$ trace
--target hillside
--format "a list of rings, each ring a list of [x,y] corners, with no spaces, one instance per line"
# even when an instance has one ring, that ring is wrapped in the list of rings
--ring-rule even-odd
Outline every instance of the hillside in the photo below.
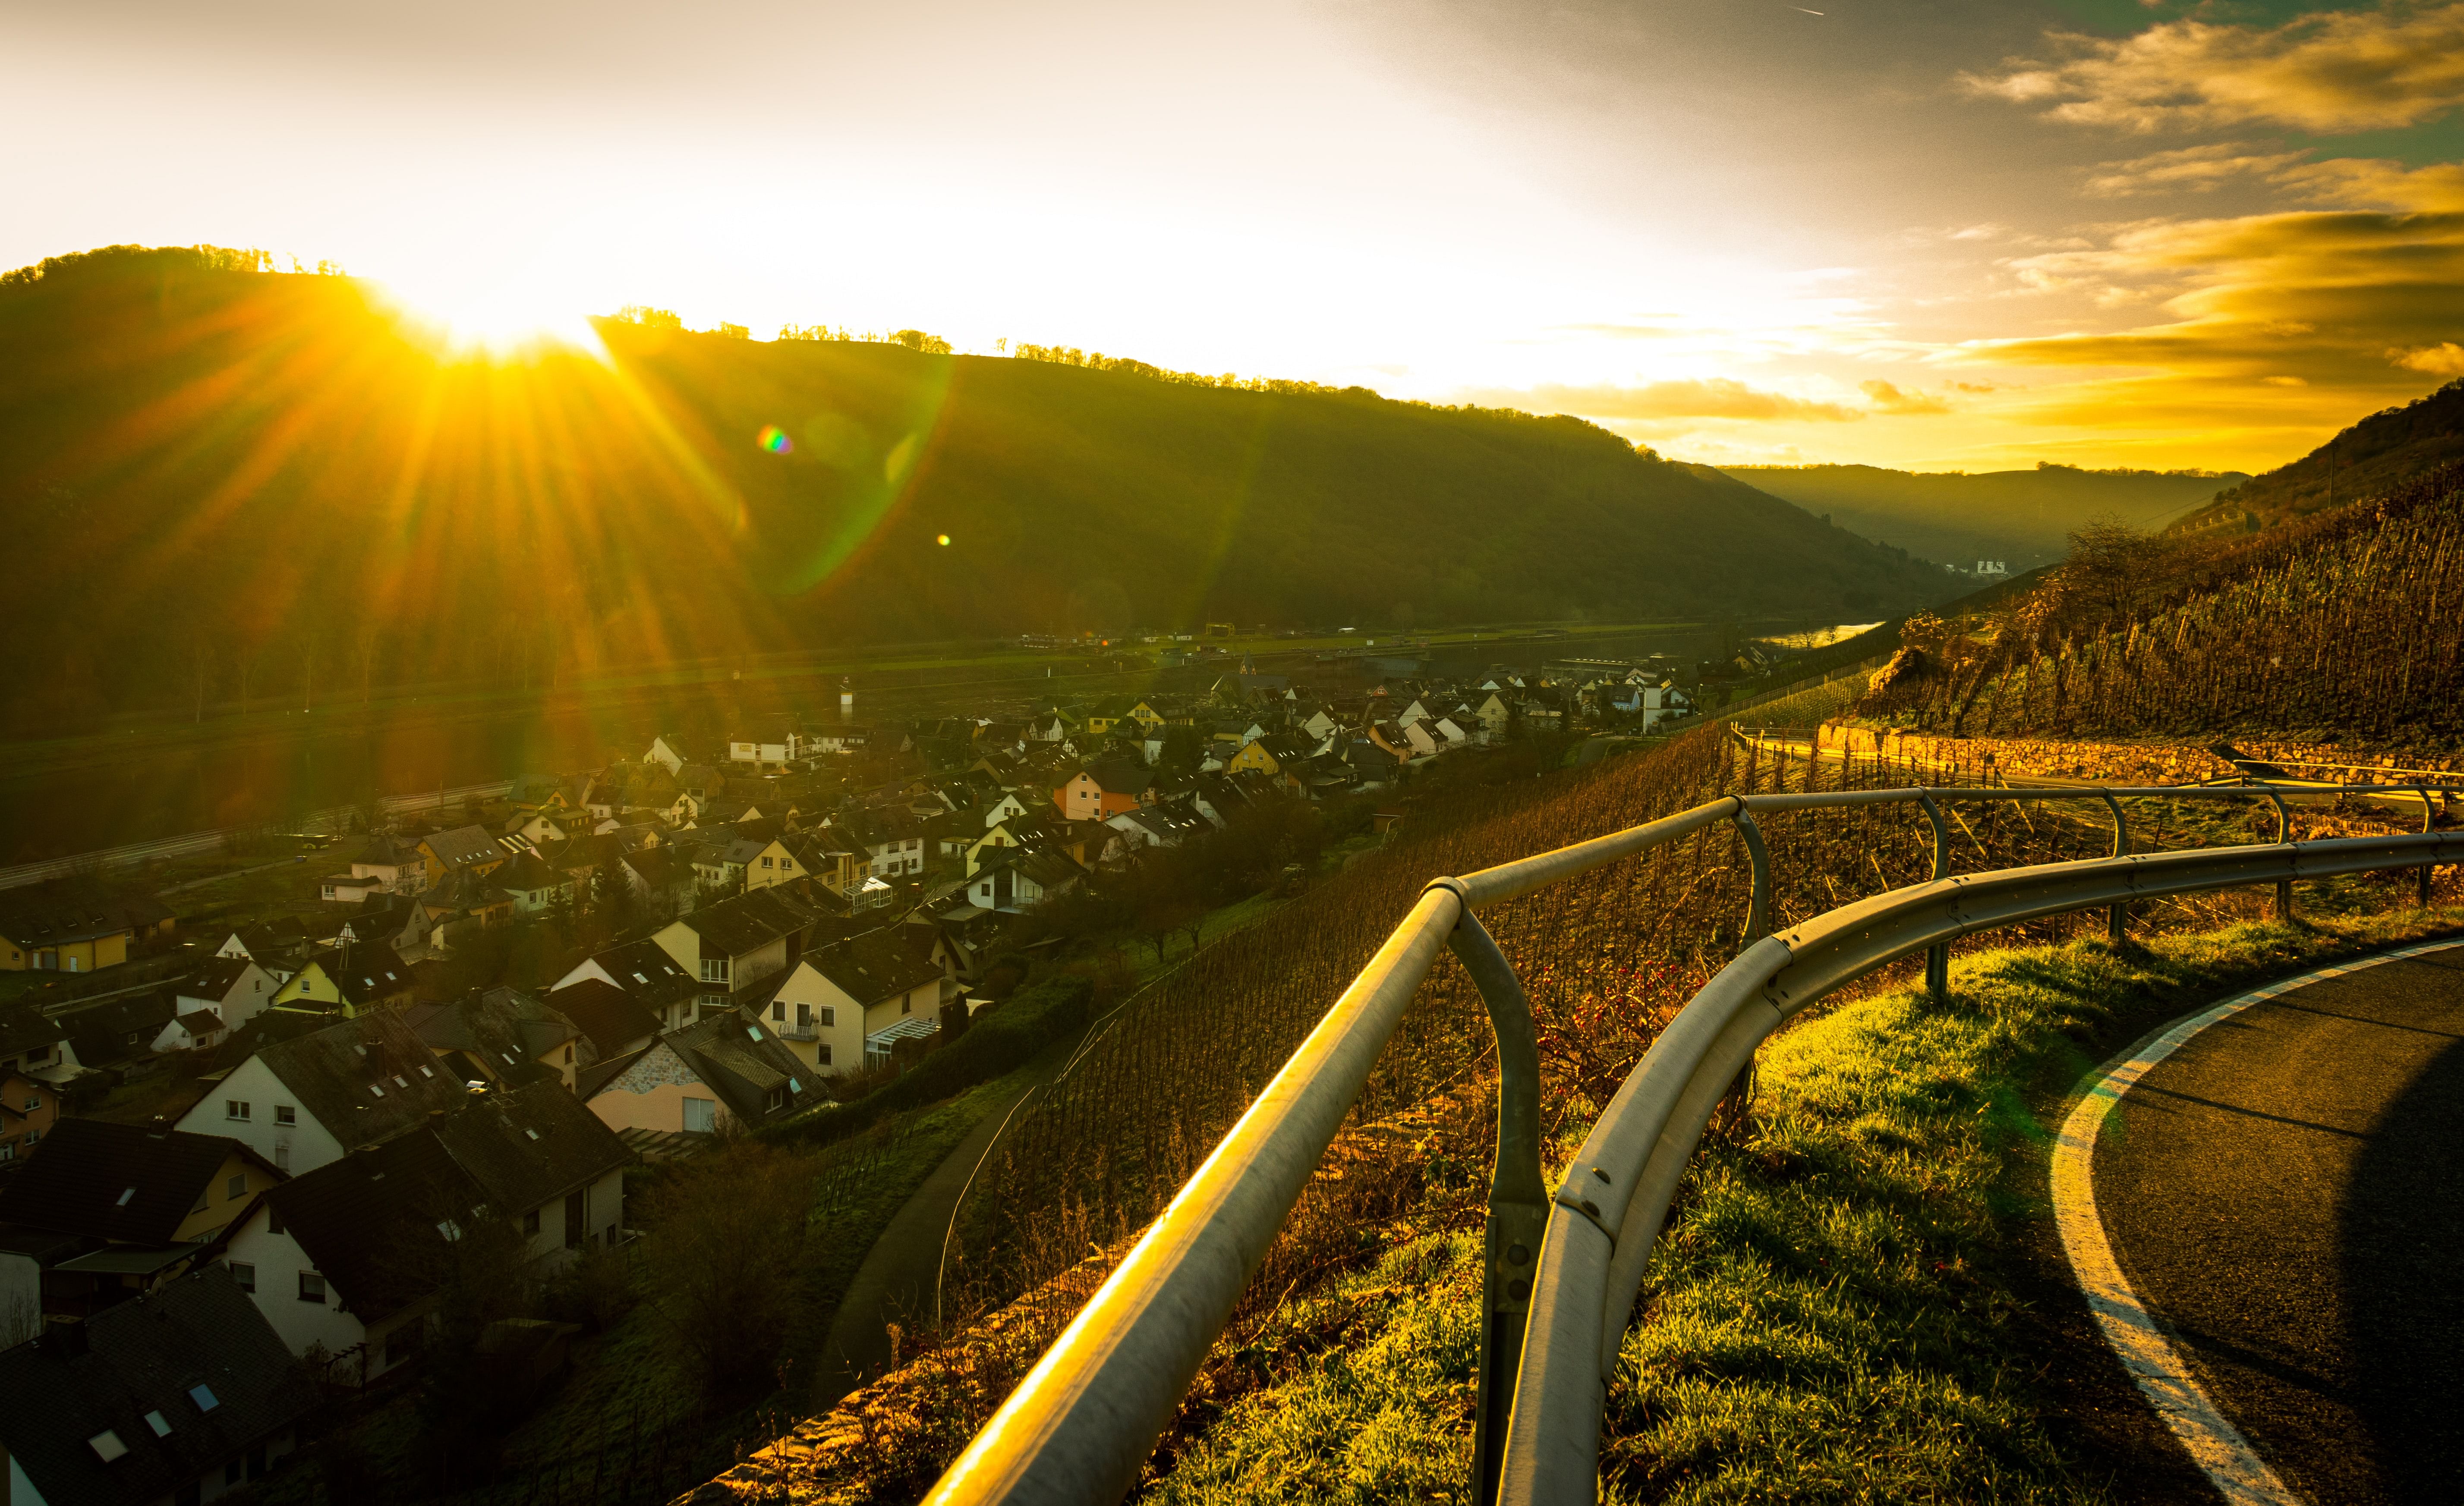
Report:
[[[1921,557],[1969,570],[1980,559],[2001,560],[2015,574],[2055,561],[2065,554],[2067,534],[2093,518],[2111,515],[2142,528],[2153,527],[2246,478],[2240,473],[2088,470],[2046,464],[2032,470],[1965,473],[1916,473],[1867,467],[1868,466],[1726,467],[1726,473],[1832,521],[1852,533],[1898,546]]]
[[[2237,531],[2171,540],[2122,539],[2052,574],[2033,591],[2012,594],[1951,621],[1922,613],[1902,626],[1903,648],[1857,708],[1859,716],[1959,735],[2192,738],[2224,734],[2288,734],[2443,753],[2464,739],[2464,617],[2452,606],[2464,592],[2464,465],[2449,465],[2373,497],[2252,535]]]
[[[824,643],[900,642],[1212,621],[1400,625],[1480,620],[1899,612],[1945,595],[1939,573],[1739,483],[1666,463],[1578,420],[1393,403],[1363,391],[1220,388],[1037,361],[928,355],[877,342],[749,340],[603,322],[605,360],[571,351],[509,364],[447,361],[350,279],[220,270],[191,251],[94,254],[0,286],[0,514],[23,561],[0,617],[17,665],[0,710],[18,732],[89,726],[107,711],[317,683],[347,688],[477,676],[532,685],[614,666]]]
[[[2256,531],[2387,491],[2438,468],[2464,459],[2464,380],[2403,406],[2387,409],[2362,420],[2310,454],[2218,494],[2211,505],[2175,523],[2168,532],[2190,535],[2217,530]]]

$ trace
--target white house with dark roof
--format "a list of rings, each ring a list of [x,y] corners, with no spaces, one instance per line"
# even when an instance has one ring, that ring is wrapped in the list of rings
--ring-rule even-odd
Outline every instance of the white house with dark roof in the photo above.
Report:
[[[645,939],[602,950],[576,966],[552,986],[550,995],[589,979],[619,989],[654,1017],[658,1029],[674,1029],[690,1022],[700,988],[695,970],[689,970],[655,940]]]
[[[218,955],[209,959],[176,988],[176,1002],[183,1013],[201,1008],[211,1011],[229,1030],[245,1026],[271,1003],[282,983],[245,954],[233,957]]]
[[[380,1011],[265,1047],[227,1073],[173,1126],[184,1131],[239,1139],[269,1163],[292,1175],[310,1170],[427,1122],[431,1110],[459,1111],[470,1100],[464,1084],[439,1066],[431,1051],[393,1014]]]

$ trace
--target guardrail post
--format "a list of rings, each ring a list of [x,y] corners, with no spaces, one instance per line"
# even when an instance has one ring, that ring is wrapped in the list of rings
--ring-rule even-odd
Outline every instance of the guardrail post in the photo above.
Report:
[[[2280,882],[2276,885],[2275,919],[2280,924],[2292,925],[2296,915],[2293,885],[2290,880]],[[2266,792],[2276,807],[2277,820],[2276,841],[2280,844],[2289,841],[2289,813],[2282,796],[2270,787]]]
[[[2112,816],[2114,824],[2113,857],[2120,858],[2129,855],[2129,840],[2124,814],[2118,798],[2108,792],[2103,797]],[[2128,912],[2127,902],[2120,902],[2111,906],[2108,915],[2108,938],[2111,945],[2118,949],[2125,943]]]
[[[2417,872],[2417,903],[2420,908],[2428,908],[2431,901],[2431,889],[2434,864],[2425,864]],[[2416,782],[2415,788],[2420,791],[2424,813],[2422,830],[2424,836],[2434,833],[2434,812],[2430,792],[2426,785]]]
[[[1771,885],[1768,849],[1749,808],[1740,797],[1739,808],[1733,818],[1735,826],[1747,848],[1750,869],[1749,906],[1744,944],[1749,947],[1769,933]]]
[[[1529,1003],[1509,962],[1470,908],[1467,899],[1447,944],[1476,985],[1487,1008],[1497,1047],[1500,1074],[1497,1146],[1485,1236],[1485,1291],[1476,1397],[1473,1477],[1481,1506],[1492,1506],[1497,1492],[1535,1271],[1551,1206],[1540,1164],[1539,1123],[1540,1083],[1536,1034]],[[1458,881],[1442,878],[1430,885],[1463,892]]]
[[[1949,843],[1947,820],[1930,792],[1920,792],[1920,803],[1932,826],[1935,840],[1930,880],[1938,882],[1948,876]],[[1931,1002],[1937,1006],[1946,1004],[1947,993],[1948,946],[1945,944],[1928,949],[1926,953],[1925,983]]]

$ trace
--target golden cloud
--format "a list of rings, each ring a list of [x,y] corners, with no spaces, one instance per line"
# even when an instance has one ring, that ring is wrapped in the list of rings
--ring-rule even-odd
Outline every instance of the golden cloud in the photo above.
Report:
[[[2464,377],[2464,347],[2451,340],[2437,344],[2408,351],[2392,351],[2388,353],[2396,364],[2403,368],[2439,377]]]
[[[1876,380],[1860,382],[1860,389],[1878,412],[1896,415],[1939,414],[1951,411],[1946,403],[1922,393],[1904,391],[1887,382]]]
[[[2064,56],[2051,63],[2011,58],[1997,75],[1961,75],[1959,82],[1972,94],[2043,106],[2054,120],[2150,131],[2162,128],[2212,129],[2263,121],[2328,133],[2409,127],[2435,118],[2464,99],[2464,3],[2422,7],[2390,1],[2372,11],[2316,12],[2273,28],[2215,25],[2194,20],[2165,23],[2120,40],[2056,33],[2048,37]]]
[[[2171,150],[2127,160],[2099,164],[2083,186],[2087,193],[2101,197],[2123,197],[2164,192],[2208,192],[2234,179],[2255,177],[2273,179],[2306,162],[2307,152],[2259,153],[2236,142]]]

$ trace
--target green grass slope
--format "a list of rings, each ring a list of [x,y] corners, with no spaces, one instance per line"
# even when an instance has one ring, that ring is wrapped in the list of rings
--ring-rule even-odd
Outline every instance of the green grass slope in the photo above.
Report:
[[[1853,533],[1902,547],[1925,558],[1969,570],[1980,559],[2001,560],[2015,574],[2061,558],[2069,532],[2098,516],[2116,516],[2144,529],[2161,524],[2247,477],[2234,473],[2086,470],[2047,464],[2035,469],[1974,473],[1914,473],[1864,466],[1727,467],[1727,473],[1829,519]]]
[[[134,705],[185,705],[202,676],[213,688],[380,685],[522,670],[539,680],[629,664],[822,643],[877,643],[1213,621],[1374,624],[1764,612],[1884,615],[1940,598],[1940,575],[1743,484],[1661,460],[1578,420],[1393,403],[1362,390],[1239,390],[1026,360],[927,355],[882,343],[747,340],[607,322],[605,360],[570,350],[500,364],[446,360],[350,279],[227,271],[191,252],[127,250],[0,283],[0,519],[23,561],[0,618],[21,667],[0,710],[52,731]]]

